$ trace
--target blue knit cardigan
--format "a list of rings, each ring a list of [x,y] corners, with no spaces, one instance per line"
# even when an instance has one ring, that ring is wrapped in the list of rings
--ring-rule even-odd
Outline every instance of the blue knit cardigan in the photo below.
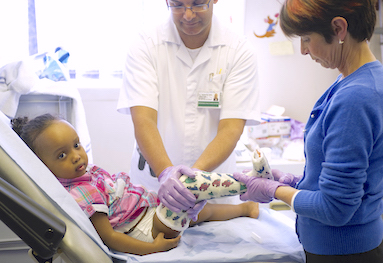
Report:
[[[294,208],[297,214],[297,234],[305,250],[311,253],[323,255],[336,255],[360,253],[374,249],[382,242],[383,234],[383,221],[381,217],[383,212],[383,67],[380,62],[376,61],[364,65],[341,81],[341,75],[315,104],[305,128],[305,149],[306,165],[304,171],[304,176],[296,187],[302,191],[298,193],[294,201]]]

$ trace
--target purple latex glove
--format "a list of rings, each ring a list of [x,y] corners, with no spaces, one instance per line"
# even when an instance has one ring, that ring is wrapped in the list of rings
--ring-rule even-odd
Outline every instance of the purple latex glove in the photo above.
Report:
[[[206,204],[207,202],[207,200],[203,200],[197,203],[196,203],[194,207],[187,210],[188,217],[194,221],[195,222],[197,221],[199,212],[201,211]]]
[[[234,173],[233,176],[236,180],[241,182],[245,184],[248,190],[243,194],[239,196],[242,201],[252,200],[251,201],[263,203],[268,203],[272,201],[274,197],[276,189],[280,186],[285,186],[282,183],[268,179],[250,176],[240,173]]]
[[[272,169],[271,171],[275,181],[280,181],[278,182],[283,183],[295,188],[296,184],[299,182],[302,177],[302,175],[298,176],[288,173],[285,173],[277,169]]]
[[[195,206],[196,200],[195,196],[181,183],[179,179],[182,175],[186,175],[189,177],[194,178],[195,174],[193,170],[187,166],[181,165],[176,166],[171,166],[164,169],[161,173],[158,178],[160,185],[158,192],[158,196],[163,205],[167,207],[172,211],[177,213],[181,211],[185,211]]]
[[[207,202],[207,200],[201,200],[201,201],[195,204],[195,206],[187,210],[188,217],[194,221],[195,223],[198,219],[198,215],[202,209],[203,209]],[[193,168],[192,169],[194,172],[199,171],[203,171],[197,168]]]

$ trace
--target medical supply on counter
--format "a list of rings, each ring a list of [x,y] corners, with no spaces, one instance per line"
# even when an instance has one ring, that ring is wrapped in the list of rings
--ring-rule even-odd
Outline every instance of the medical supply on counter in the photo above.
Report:
[[[289,137],[291,129],[291,118],[286,116],[277,116],[271,115],[267,113],[261,113],[261,123],[258,125],[249,127],[248,131],[250,137],[258,139],[259,138],[266,138],[276,136]]]
[[[244,132],[247,136],[245,146],[251,151],[257,148],[263,148],[261,149],[270,148],[269,152],[267,153],[269,161],[282,159],[301,162],[299,161],[304,161],[303,146],[303,131],[305,124],[287,116],[283,116],[284,108],[279,106],[273,105],[272,107],[261,115],[262,122],[256,126],[248,126]],[[246,156],[243,152],[242,156]]]

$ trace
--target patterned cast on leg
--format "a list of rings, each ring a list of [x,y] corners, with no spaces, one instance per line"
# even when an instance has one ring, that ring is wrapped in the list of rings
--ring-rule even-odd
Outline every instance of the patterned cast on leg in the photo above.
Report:
[[[233,178],[232,174],[200,171],[196,171],[196,175],[195,178],[190,178],[185,175],[181,176],[179,180],[195,195],[197,202],[204,200],[213,199],[228,196],[240,195],[247,191],[245,184],[238,182]],[[158,217],[164,224],[170,228],[178,231],[182,231],[189,227],[190,220],[185,212],[176,213],[161,204],[160,204],[156,211]],[[273,179],[273,177],[267,160],[262,151],[256,150],[253,154],[252,163],[253,161],[253,170],[246,174],[248,175]]]

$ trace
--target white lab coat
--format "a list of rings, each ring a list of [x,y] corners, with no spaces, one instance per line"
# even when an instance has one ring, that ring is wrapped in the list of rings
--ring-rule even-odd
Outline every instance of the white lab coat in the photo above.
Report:
[[[221,25],[213,15],[213,22],[209,37],[193,62],[187,49],[180,38],[175,26],[171,19],[149,32],[142,33],[139,39],[128,52],[123,82],[118,104],[118,112],[130,114],[130,106],[146,106],[158,110],[158,128],[170,159],[174,165],[182,164],[192,166],[207,146],[216,135],[219,121],[226,118],[238,118],[256,122],[259,118],[258,90],[256,86],[256,60],[253,48],[246,39],[238,36]],[[137,149],[134,149],[131,166],[130,176],[133,183],[139,183],[150,189],[157,191],[159,186],[157,179],[149,175],[149,168],[147,164],[142,172],[138,167],[139,155]],[[221,94],[221,108],[197,108],[199,94],[204,92]],[[216,171],[227,172],[236,172],[235,157],[233,153]]]

